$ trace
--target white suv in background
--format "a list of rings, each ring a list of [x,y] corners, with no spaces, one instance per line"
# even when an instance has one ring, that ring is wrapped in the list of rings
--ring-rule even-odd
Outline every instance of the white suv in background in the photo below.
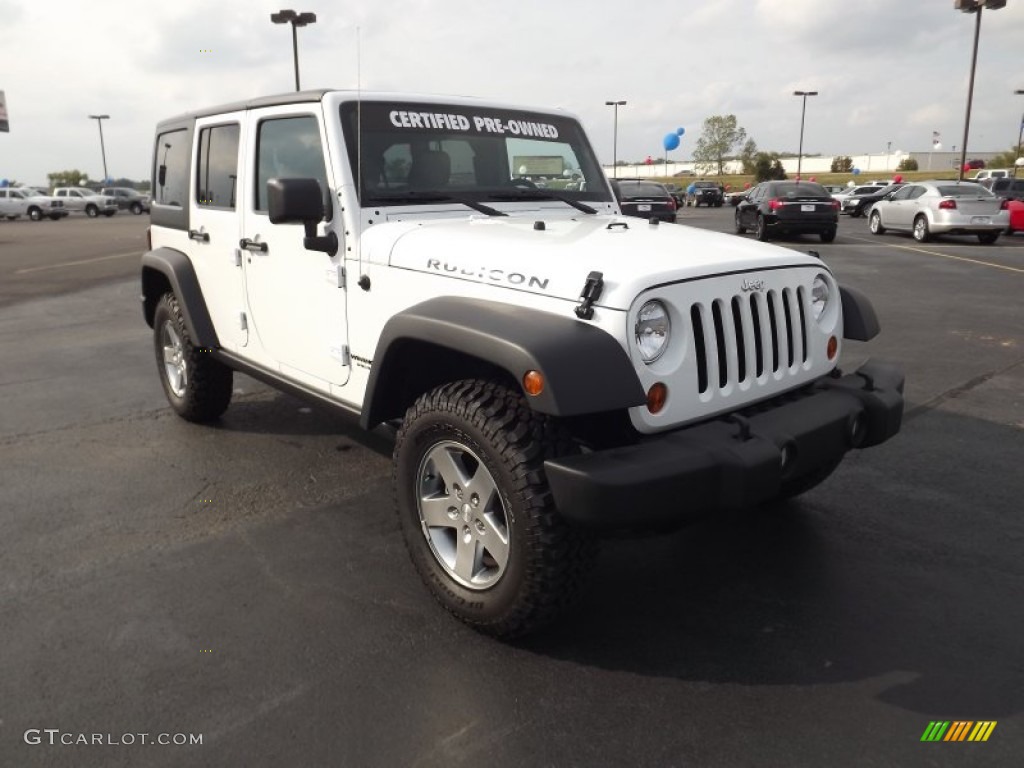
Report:
[[[66,209],[71,212],[83,212],[90,217],[95,217],[101,214],[109,217],[114,215],[118,209],[118,204],[116,198],[101,195],[90,189],[82,187],[61,187],[54,190],[54,196],[63,202]]]

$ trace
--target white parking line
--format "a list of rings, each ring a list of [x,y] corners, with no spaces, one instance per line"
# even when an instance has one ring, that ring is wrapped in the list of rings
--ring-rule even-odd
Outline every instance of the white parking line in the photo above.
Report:
[[[890,243],[877,243],[867,239],[854,236],[847,236],[851,239],[871,243],[875,246],[880,247],[887,247],[900,249],[922,254],[967,262],[995,268],[1024,274],[1024,269],[998,264],[976,259],[915,247]]]
[[[26,268],[14,271],[14,274],[24,274],[56,269],[65,267],[81,265],[110,260],[129,257],[141,257],[141,252],[133,251],[134,252],[109,255],[88,259],[60,263],[36,267]]]

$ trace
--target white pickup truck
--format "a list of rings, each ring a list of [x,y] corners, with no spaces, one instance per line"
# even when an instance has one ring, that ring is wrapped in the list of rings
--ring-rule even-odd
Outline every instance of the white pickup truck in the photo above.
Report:
[[[118,204],[115,198],[103,195],[84,187],[59,187],[54,190],[54,196],[63,202],[66,209],[73,212],[83,212],[90,217],[96,217],[102,214],[109,217],[114,215],[118,209]]]
[[[53,220],[58,220],[68,215],[68,211],[64,209],[62,201],[52,197],[40,194],[34,189],[22,187],[0,188],[0,216],[12,220],[23,216],[27,216],[34,221],[47,217]]]

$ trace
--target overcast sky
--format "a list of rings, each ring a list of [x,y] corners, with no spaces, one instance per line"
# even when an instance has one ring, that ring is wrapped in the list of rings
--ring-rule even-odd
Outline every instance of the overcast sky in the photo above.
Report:
[[[299,30],[302,87],[356,87],[356,27],[361,28],[362,88],[471,95],[536,106],[561,106],[581,115],[602,162],[611,162],[613,118],[605,100],[627,99],[619,114],[619,159],[663,157],[662,136],[682,126],[686,134],[671,159],[688,159],[706,116],[732,113],[763,150],[796,151],[801,107],[792,90],[818,90],[821,95],[808,99],[805,152],[855,154],[893,150],[926,151],[933,131],[940,131],[944,150],[961,144],[974,17],[954,11],[953,0],[648,0],[639,3],[597,0],[304,0],[295,10],[316,12],[318,24]],[[195,108],[293,89],[290,27],[270,24],[269,13],[281,9],[283,0],[177,0],[158,4],[135,0],[0,0],[0,90],[6,91],[11,133],[0,133],[0,177],[45,185],[47,172],[77,167],[100,179],[102,167],[96,123],[86,115],[103,113],[108,169],[113,177],[148,178],[153,126],[159,119]],[[969,147],[976,151],[1002,151],[1015,143],[1024,100],[1012,91],[1024,88],[1024,0],[1009,0],[1005,9],[984,13]]]

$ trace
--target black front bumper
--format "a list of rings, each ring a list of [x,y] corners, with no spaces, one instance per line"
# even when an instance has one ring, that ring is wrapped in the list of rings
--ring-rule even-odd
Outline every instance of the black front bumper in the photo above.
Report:
[[[546,460],[545,469],[557,508],[564,518],[578,525],[603,530],[672,525],[718,510],[750,507],[776,497],[784,485],[837,463],[848,450],[881,444],[899,432],[903,409],[903,373],[894,367],[869,361],[854,374],[820,380],[805,391],[772,401],[737,415],[654,436],[634,445]]]

